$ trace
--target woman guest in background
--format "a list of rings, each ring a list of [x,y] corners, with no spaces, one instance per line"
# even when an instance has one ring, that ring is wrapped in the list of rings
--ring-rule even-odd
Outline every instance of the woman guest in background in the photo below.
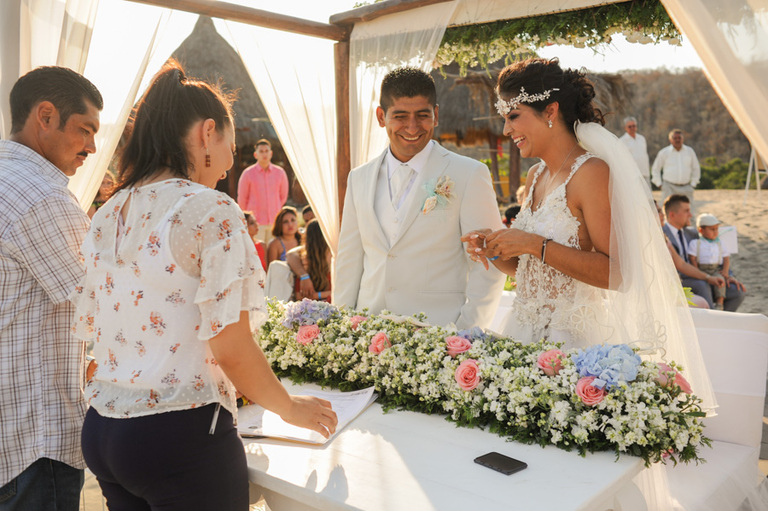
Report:
[[[262,268],[266,271],[267,267],[266,256],[266,247],[263,241],[256,238],[259,231],[259,226],[252,212],[248,211],[243,212],[245,218],[249,235],[253,241],[258,255],[262,264]]]
[[[187,78],[179,65],[172,61],[160,71],[140,102],[133,121],[132,132],[121,159],[119,189],[96,214],[82,249],[87,266],[85,279],[72,295],[77,308],[75,330],[85,340],[95,339],[94,355],[99,366],[85,391],[90,404],[82,431],[84,459],[96,476],[110,509],[220,510],[247,511],[249,494],[245,453],[232,420],[236,413],[235,387],[248,398],[279,414],[285,421],[329,435],[335,431],[336,415],[325,400],[288,395],[270,368],[251,331],[264,317],[263,274],[239,207],[229,197],[212,189],[233,164],[234,130],[230,100],[212,85]]]
[[[300,300],[306,297],[315,300],[331,301],[331,252],[326,242],[317,219],[312,219],[306,225],[303,245],[289,251],[286,260],[296,276],[294,290],[294,300]],[[304,296],[301,290],[301,281],[310,279],[315,291],[311,296]],[[295,273],[294,268],[306,269],[306,273]]]
[[[267,251],[267,268],[272,261],[276,260],[285,261],[287,252],[301,244],[301,235],[299,231],[297,216],[297,210],[289,206],[284,206],[275,219],[272,232],[274,239],[270,241]]]
[[[96,211],[106,202],[113,191],[115,184],[114,174],[108,169],[105,174],[96,196],[93,201],[87,213],[90,219],[92,218]]]

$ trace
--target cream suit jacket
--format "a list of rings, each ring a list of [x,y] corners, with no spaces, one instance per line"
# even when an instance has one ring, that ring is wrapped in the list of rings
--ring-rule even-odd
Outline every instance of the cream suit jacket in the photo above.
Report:
[[[408,316],[424,311],[430,324],[445,326],[453,322],[460,330],[476,326],[487,328],[494,316],[506,277],[492,265],[489,270],[470,260],[459,237],[470,231],[483,228],[502,229],[502,225],[488,169],[484,164],[451,152],[435,143],[426,165],[417,177],[404,208],[408,206],[398,235],[390,245],[373,210],[378,176],[386,151],[373,160],[355,169],[349,174],[337,257],[335,263],[335,282],[333,288],[333,303],[359,310],[366,308],[373,314],[386,310]],[[434,183],[444,174],[454,182],[453,199],[424,215],[421,210],[428,193],[424,183]]]

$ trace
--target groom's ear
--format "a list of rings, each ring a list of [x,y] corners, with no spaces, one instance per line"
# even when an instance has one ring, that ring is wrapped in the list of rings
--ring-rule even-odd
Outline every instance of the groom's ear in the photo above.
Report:
[[[433,110],[434,116],[434,127],[437,127],[438,125],[438,121],[439,105],[437,104],[436,103]]]
[[[376,116],[380,127],[385,127],[386,123],[385,122],[385,114],[386,116],[384,109],[380,106],[378,106],[376,110]]]

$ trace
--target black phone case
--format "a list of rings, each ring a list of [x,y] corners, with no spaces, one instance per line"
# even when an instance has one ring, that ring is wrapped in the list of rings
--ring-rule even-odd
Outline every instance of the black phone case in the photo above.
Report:
[[[521,461],[496,452],[492,452],[475,458],[474,462],[499,472],[506,475],[510,475],[527,468],[527,464]]]

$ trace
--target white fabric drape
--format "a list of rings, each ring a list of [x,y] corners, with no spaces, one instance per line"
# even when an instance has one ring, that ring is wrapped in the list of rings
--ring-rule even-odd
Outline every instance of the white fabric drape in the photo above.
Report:
[[[686,36],[702,60],[707,77],[743,132],[761,155],[768,155],[768,118],[765,114],[768,110],[768,3],[764,0],[661,0],[675,23]]]
[[[228,31],[256,88],[296,175],[318,220],[331,250],[335,255],[339,233],[339,213],[336,165],[336,122],[333,41],[277,31],[227,21],[228,29],[220,32],[225,36]]]
[[[34,68],[44,65],[62,65],[82,73],[87,55],[99,0],[4,0],[0,8],[3,35],[0,39],[2,63],[0,94],[2,94],[2,135],[4,139],[10,134],[10,107],[7,99],[13,85],[18,78]]]
[[[369,22],[357,23],[352,32],[350,42],[350,148],[352,169],[362,164],[387,147],[387,136],[385,130],[379,127],[376,117],[376,108],[379,102],[380,85],[385,75],[394,68],[405,66],[416,67],[428,72],[432,70],[432,65],[446,28],[458,4],[458,0],[419,8],[379,18]]]

